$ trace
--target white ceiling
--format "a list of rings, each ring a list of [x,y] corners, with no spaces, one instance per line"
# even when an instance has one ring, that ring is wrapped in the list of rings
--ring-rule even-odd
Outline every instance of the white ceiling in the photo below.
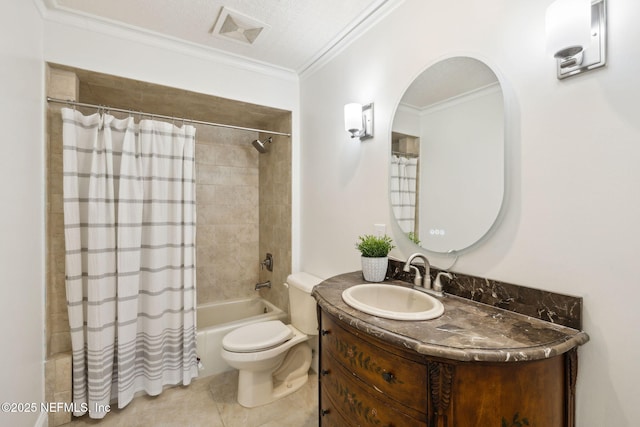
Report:
[[[250,60],[299,73],[307,69],[349,34],[368,25],[368,18],[382,7],[400,3],[404,0],[133,0],[45,0],[48,8],[58,11],[106,21],[119,25],[138,29],[224,52]],[[213,30],[219,16],[224,15],[223,8],[231,13],[239,22],[254,20],[265,25],[253,44],[243,43],[239,41],[214,35]]]
[[[409,87],[403,96],[401,103],[407,106],[420,110],[449,99],[497,84],[498,80],[493,71],[485,64],[472,58],[464,57],[454,57],[439,62],[431,66],[417,77]]]

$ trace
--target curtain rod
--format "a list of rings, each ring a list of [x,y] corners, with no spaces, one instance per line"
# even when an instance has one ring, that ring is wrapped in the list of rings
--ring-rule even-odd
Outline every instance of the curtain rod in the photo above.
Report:
[[[176,117],[131,110],[124,109],[95,104],[83,103],[71,100],[67,100],[51,97],[47,97],[47,102],[59,103],[74,106],[93,108],[120,112],[124,113],[141,115],[173,121],[179,121],[191,124],[197,124],[218,127],[229,128],[238,130],[255,131],[275,135],[280,135],[290,137],[290,133],[279,132],[275,131],[237,126],[204,121]]]

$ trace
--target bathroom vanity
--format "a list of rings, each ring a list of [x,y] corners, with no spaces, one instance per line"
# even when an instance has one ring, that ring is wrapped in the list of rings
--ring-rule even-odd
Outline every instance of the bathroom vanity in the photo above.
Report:
[[[441,317],[426,321],[402,321],[386,319],[361,312],[345,304],[341,297],[343,289],[363,283],[361,272],[353,272],[334,277],[323,282],[314,288],[313,295],[317,301],[320,333],[319,416],[321,426],[348,426],[511,427],[522,426],[569,427],[575,425],[574,415],[575,389],[577,370],[577,346],[588,341],[588,336],[582,331],[454,296],[447,296],[441,299],[446,311]],[[391,286],[410,286],[405,282],[394,280],[387,283]]]

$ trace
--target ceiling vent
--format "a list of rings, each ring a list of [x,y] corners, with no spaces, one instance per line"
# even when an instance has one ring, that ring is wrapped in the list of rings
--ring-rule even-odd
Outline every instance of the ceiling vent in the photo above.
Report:
[[[263,35],[268,31],[269,26],[255,19],[228,8],[223,7],[219,16],[212,30],[212,35],[245,44],[251,45],[255,43],[259,36]]]

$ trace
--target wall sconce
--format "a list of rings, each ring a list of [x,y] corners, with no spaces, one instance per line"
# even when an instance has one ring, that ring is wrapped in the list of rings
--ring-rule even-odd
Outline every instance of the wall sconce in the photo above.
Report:
[[[351,138],[359,137],[361,141],[373,137],[373,103],[363,105],[356,103],[351,103],[344,106],[344,110],[345,130],[351,134]]]
[[[547,51],[556,58],[558,79],[562,79],[604,66],[606,62],[606,25],[605,0],[556,0],[548,8],[546,14],[546,27]]]

